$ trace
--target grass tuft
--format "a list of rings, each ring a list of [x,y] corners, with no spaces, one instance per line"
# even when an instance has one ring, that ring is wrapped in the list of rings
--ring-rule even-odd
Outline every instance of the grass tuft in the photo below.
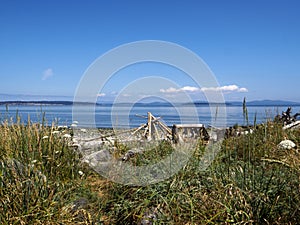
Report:
[[[70,133],[70,130],[64,130],[57,134],[55,125],[47,126],[46,121],[39,124],[29,122],[25,125],[18,120],[13,124],[8,118],[0,127],[0,224],[142,224],[216,224],[296,224],[300,215],[299,207],[300,203],[300,156],[297,149],[283,150],[277,147],[278,143],[285,139],[292,140],[298,147],[300,143],[300,130],[282,130],[281,125],[271,122],[255,126],[255,131],[246,135],[228,138],[223,142],[221,152],[206,171],[202,171],[199,166],[205,147],[200,141],[190,161],[177,174],[162,182],[144,187],[132,187],[110,182],[91,170],[80,162],[80,155],[69,146],[69,139],[63,134]],[[163,142],[146,152],[137,155],[128,162],[137,165],[143,165],[155,162],[169,155],[173,150],[171,145],[167,142]],[[121,156],[129,148],[124,144],[116,143],[115,147]]]

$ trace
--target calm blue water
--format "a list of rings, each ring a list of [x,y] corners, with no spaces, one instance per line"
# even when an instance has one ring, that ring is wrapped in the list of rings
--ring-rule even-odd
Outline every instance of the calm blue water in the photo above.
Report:
[[[219,119],[226,122],[226,126],[231,126],[237,123],[241,125],[244,124],[243,110],[242,107],[225,107],[226,115],[220,115],[221,109],[212,108],[212,110],[207,106],[199,106],[195,108],[188,106],[182,106],[178,109],[170,106],[161,106],[157,107],[153,106],[147,107],[141,106],[130,108],[125,106],[117,108],[115,112],[111,116],[112,106],[96,106],[95,111],[95,121],[97,127],[112,127],[112,124],[123,126],[126,122],[131,127],[136,127],[147,122],[147,119],[142,116],[147,116],[147,112],[151,112],[154,116],[159,117],[168,125],[183,123],[195,123],[195,118],[188,113],[194,109],[196,109],[199,121],[198,122],[207,125],[214,125],[215,117],[216,113]],[[6,105],[0,105],[0,122],[8,118],[14,120],[15,120],[17,113],[25,124],[30,116],[31,122],[41,122],[43,117],[43,113],[45,113],[45,120],[46,124],[51,125],[53,121],[56,125],[65,125],[69,126],[73,121],[72,114],[72,105],[51,105],[47,106],[23,105],[10,105],[7,112]],[[248,107],[249,124],[253,124],[256,113],[257,124],[264,122],[269,118],[273,118],[279,112],[285,111],[287,107],[267,106],[269,107]],[[293,113],[300,112],[300,107],[292,107]],[[86,121],[82,125],[79,120],[80,125],[88,128],[91,124]],[[87,113],[85,106],[81,106],[83,114]],[[184,112],[180,117],[178,111],[179,111]]]

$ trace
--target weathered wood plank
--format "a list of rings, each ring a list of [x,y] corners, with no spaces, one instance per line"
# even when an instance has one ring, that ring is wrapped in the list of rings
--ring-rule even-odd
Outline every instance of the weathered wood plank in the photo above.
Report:
[[[201,128],[205,126],[202,124],[174,124],[174,126],[176,126],[178,128]]]

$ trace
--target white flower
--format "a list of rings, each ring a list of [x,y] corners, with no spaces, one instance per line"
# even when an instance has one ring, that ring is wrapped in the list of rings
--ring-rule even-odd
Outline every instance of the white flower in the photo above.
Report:
[[[58,126],[57,129],[67,129],[69,127],[65,126]]]
[[[85,174],[81,171],[78,171],[78,172],[80,176],[84,175]]]
[[[66,138],[71,138],[71,135],[69,134],[64,134],[63,137]]]
[[[48,139],[50,137],[48,136],[43,136],[42,139]]]
[[[83,163],[85,163],[89,164],[91,162],[89,160],[85,159],[84,158]]]
[[[74,147],[80,150],[81,150],[81,145],[77,143],[73,143],[72,147]]]
[[[31,163],[33,164],[37,162],[37,160],[33,160]]]

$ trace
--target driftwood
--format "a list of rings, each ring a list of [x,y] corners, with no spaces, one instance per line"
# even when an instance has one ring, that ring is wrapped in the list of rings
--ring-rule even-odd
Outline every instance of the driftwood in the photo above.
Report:
[[[252,126],[236,126],[232,127],[226,128],[225,133],[225,139],[232,137],[236,137],[244,135],[252,134],[254,131],[254,127]]]
[[[147,123],[142,125],[135,130],[132,134],[133,135],[143,130],[144,130],[142,137],[148,140],[160,140],[164,139],[171,140],[174,144],[184,141],[188,141],[188,139],[195,139],[200,138],[203,140],[207,141],[211,138],[208,133],[203,124],[174,124],[171,129],[167,125],[160,121],[160,117],[155,117],[148,111]]]
[[[298,121],[288,124],[284,126],[283,125],[283,130],[289,129],[293,129],[300,128],[300,122],[298,119]]]
[[[172,127],[172,140],[175,144],[181,142],[188,141],[188,139],[195,139],[199,138],[205,141],[209,141],[210,137],[210,136],[205,128],[206,127],[202,124],[174,124]]]
[[[125,130],[116,130],[108,132],[105,134],[99,134],[98,130],[92,133],[85,131],[83,136],[80,128],[73,138],[72,146],[83,154],[99,161],[99,157],[106,152],[107,149],[114,151],[118,142],[125,143],[132,147],[121,159],[125,162],[138,153],[142,153],[147,142],[152,141],[159,141],[166,140],[174,144],[193,141],[200,139],[204,141],[210,141],[210,135],[205,128],[203,124],[174,124],[172,128],[168,127],[164,122],[160,121],[160,117],[155,117],[149,111],[147,117],[147,122],[136,128]],[[137,149],[136,145],[139,146]]]
[[[147,122],[148,123],[143,124],[139,127],[134,130],[131,134],[132,135],[134,135],[143,130],[144,130],[142,137],[149,141],[152,140],[167,139],[171,139],[172,132],[170,128],[162,122],[160,121],[160,117],[156,117],[154,116],[149,112],[148,111]]]
[[[284,126],[288,125],[289,124],[295,123],[297,121],[297,117],[300,116],[300,113],[297,113],[293,115],[291,115],[292,111],[292,108],[291,107],[287,107],[289,108],[284,112],[282,112],[282,115],[277,115],[274,120],[276,121],[274,122],[282,122]]]

